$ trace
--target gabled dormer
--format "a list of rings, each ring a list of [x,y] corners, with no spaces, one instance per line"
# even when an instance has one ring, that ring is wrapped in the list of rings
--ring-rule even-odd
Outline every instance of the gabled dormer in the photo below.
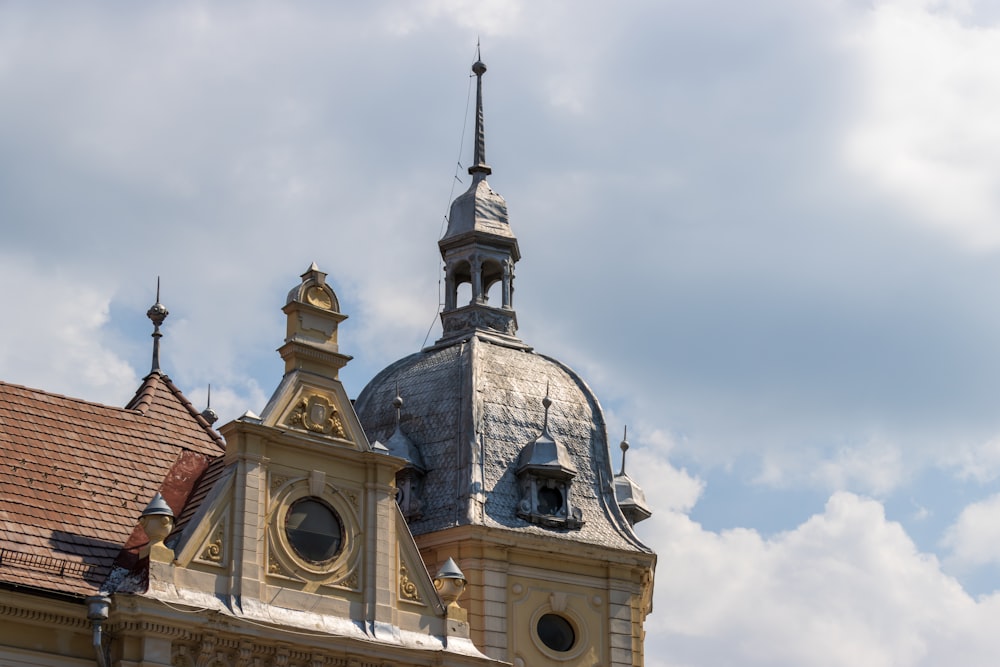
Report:
[[[533,523],[550,527],[577,529],[584,524],[581,511],[573,506],[571,493],[573,480],[577,473],[569,453],[564,445],[553,438],[548,429],[549,410],[553,402],[547,396],[542,400],[545,412],[541,434],[522,449],[519,455],[516,473],[519,482],[520,498],[517,515]]]
[[[449,654],[459,665],[484,659],[469,640],[469,626],[455,602],[459,589],[448,599],[438,592],[396,503],[396,478],[409,462],[369,444],[337,373],[350,358],[338,351],[337,328],[345,318],[323,272],[313,264],[289,295],[283,310],[287,317],[286,341],[280,349],[286,372],[260,417],[249,412],[220,428],[226,442],[226,454],[211,466],[192,495],[197,500],[177,516],[178,529],[159,552],[150,551],[149,588],[145,595],[182,610],[188,606],[232,617],[226,628],[228,644],[239,645],[239,636],[274,624],[310,635],[310,645],[334,647],[324,651],[346,665],[349,650],[361,654],[376,644],[381,658],[393,664],[409,663],[408,651]],[[178,642],[177,665],[238,664],[215,656],[220,638],[207,636]],[[247,656],[271,661],[271,648],[252,646]],[[442,587],[457,576],[451,573]]]
[[[401,412],[404,401],[398,392],[392,402],[396,412],[396,424],[395,429],[384,445],[386,452],[405,461],[405,465],[396,473],[396,501],[404,517],[409,521],[417,520],[422,516],[423,502],[423,485],[427,470],[422,456],[418,447],[401,429]]]

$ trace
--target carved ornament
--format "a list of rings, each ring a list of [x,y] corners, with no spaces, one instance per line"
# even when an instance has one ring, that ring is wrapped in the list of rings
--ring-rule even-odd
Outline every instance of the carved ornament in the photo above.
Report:
[[[313,395],[301,399],[289,416],[286,423],[293,427],[301,427],[313,432],[345,438],[346,434],[338,411],[328,399],[319,395]]]
[[[400,581],[400,589],[399,593],[402,598],[414,602],[422,602],[419,592],[415,583],[410,580],[405,564],[401,564],[399,573]]]

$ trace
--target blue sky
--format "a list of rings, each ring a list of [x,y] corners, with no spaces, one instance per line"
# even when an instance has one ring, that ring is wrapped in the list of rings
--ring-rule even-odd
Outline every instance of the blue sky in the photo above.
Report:
[[[0,278],[7,325],[0,330],[0,378],[116,405],[126,402],[149,364],[148,309],[160,275],[167,308],[162,364],[198,405],[211,382],[214,407],[226,418],[261,408],[279,379],[284,295],[313,260],[328,272],[347,314],[340,346],[355,357],[342,376],[352,396],[383,366],[421,346],[437,315],[440,263],[436,243],[455,185],[456,161],[469,162],[469,67],[482,40],[490,184],[507,199],[521,250],[515,303],[523,339],[581,371],[605,404],[613,442],[629,425],[629,472],[641,481],[656,512],[639,530],[660,557],[647,645],[648,665],[986,665],[995,663],[1000,563],[1000,154],[999,11],[976,0],[564,2],[434,0],[364,3],[6,3],[0,6]]]

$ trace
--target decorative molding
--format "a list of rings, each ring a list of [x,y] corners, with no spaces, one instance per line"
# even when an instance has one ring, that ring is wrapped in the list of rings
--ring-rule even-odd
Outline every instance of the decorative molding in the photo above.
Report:
[[[90,629],[90,622],[83,617],[78,618],[54,613],[40,610],[27,609],[19,607],[7,605],[0,605],[0,616],[5,616],[22,619],[31,622],[49,626],[53,625],[84,629]]]
[[[215,564],[221,564],[224,554],[224,534],[221,526],[216,532],[214,540],[205,544],[198,558],[198,560]]]
[[[283,476],[277,475],[271,473],[270,489],[273,492],[287,482],[288,478]]]
[[[358,579],[358,575],[356,570],[354,570],[346,577],[337,583],[337,585],[347,588],[353,591],[359,591]]]
[[[283,577],[290,579],[295,579],[295,577],[283,567],[274,552],[273,548],[268,550],[268,574]]]
[[[318,394],[301,398],[286,420],[287,425],[298,428],[303,428],[309,431],[346,439],[346,433],[338,410],[327,398]]]
[[[410,580],[405,564],[401,563],[399,570],[399,595],[405,600],[421,603],[423,602],[416,584]]]

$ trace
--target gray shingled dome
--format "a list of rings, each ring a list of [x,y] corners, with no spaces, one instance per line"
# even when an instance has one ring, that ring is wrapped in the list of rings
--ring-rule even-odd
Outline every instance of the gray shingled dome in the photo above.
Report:
[[[420,450],[427,472],[423,494],[424,510],[421,518],[410,523],[414,534],[423,534],[456,525],[475,524],[648,553],[649,549],[637,539],[615,499],[604,417],[596,397],[579,376],[561,363],[522,347],[499,344],[482,334],[473,334],[466,341],[429,348],[390,365],[365,386],[354,406],[370,440],[387,440],[396,428],[396,414],[391,401],[398,391],[407,398],[401,422],[410,440]],[[566,448],[577,474],[572,485],[573,505],[582,511],[585,524],[577,531],[534,525],[516,515],[520,495],[516,475],[520,451],[541,434],[544,420],[543,400],[547,387],[552,401],[547,431]]]

